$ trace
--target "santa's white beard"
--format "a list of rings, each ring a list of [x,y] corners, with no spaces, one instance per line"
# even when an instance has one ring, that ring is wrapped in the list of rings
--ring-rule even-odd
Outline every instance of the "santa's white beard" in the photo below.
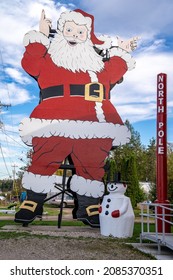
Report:
[[[58,31],[58,34],[55,35],[55,38],[53,38],[48,51],[53,61],[57,66],[62,67],[63,67],[74,72],[79,71],[87,72],[88,71],[99,72],[103,69],[104,65],[103,61],[101,56],[97,54],[93,47],[91,40],[87,39],[87,41],[78,44],[74,46],[70,46],[65,39],[61,32]]]

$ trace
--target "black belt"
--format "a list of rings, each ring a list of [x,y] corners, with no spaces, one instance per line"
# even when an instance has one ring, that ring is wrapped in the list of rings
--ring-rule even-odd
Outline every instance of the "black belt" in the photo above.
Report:
[[[42,100],[53,97],[57,97],[64,96],[64,89],[63,85],[57,85],[59,86],[54,86],[43,89],[41,89],[41,98]],[[70,85],[70,96],[85,96],[85,85]],[[90,85],[90,96],[96,96],[97,98],[97,94],[99,97],[98,87],[98,83],[93,83],[91,84]],[[103,85],[103,92],[104,90],[103,99],[106,99],[105,88]]]

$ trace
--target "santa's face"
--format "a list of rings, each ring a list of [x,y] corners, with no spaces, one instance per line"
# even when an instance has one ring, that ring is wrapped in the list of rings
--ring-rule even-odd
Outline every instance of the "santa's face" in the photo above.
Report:
[[[68,44],[73,47],[77,45],[78,44],[85,42],[87,39],[88,34],[87,29],[85,25],[79,25],[72,21],[67,21],[64,26],[63,31],[63,35]]]

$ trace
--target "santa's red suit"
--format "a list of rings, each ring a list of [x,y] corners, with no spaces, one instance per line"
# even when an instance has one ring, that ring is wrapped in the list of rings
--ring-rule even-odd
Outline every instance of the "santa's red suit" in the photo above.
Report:
[[[104,192],[104,186],[102,182],[102,178],[104,174],[104,161],[108,154],[112,146],[117,146],[129,142],[130,137],[130,133],[122,121],[116,110],[110,101],[110,90],[123,76],[129,67],[133,67],[134,61],[128,53],[118,48],[113,49],[109,60],[104,62],[104,69],[97,73],[90,71],[84,72],[80,71],[72,72],[62,67],[58,67],[52,60],[50,55],[47,51],[50,43],[48,38],[42,33],[36,31],[32,31],[26,34],[25,45],[26,49],[22,62],[23,69],[36,79],[40,88],[42,101],[34,110],[31,114],[29,118],[25,118],[20,125],[20,132],[22,139],[27,145],[31,145],[33,149],[32,162],[27,171],[23,177],[23,185],[26,189],[30,189],[38,193],[47,193],[53,190],[56,179],[55,172],[59,167],[65,158],[70,154],[76,170],[76,172],[71,181],[71,189],[79,194],[94,197],[101,197]]]
[[[15,221],[26,225],[31,222],[37,217],[42,217],[44,200],[48,192],[56,192],[55,183],[63,183],[55,173],[65,159],[70,155],[75,167],[76,172],[70,182],[70,188],[77,200],[74,211],[73,216],[92,226],[99,226],[99,220],[98,211],[89,212],[97,206],[98,209],[99,198],[104,194],[103,176],[105,160],[112,147],[126,144],[130,139],[130,133],[128,129],[123,123],[115,108],[110,101],[110,92],[113,86],[122,78],[126,71],[134,68],[135,62],[129,53],[117,46],[110,44],[110,38],[105,43],[94,36],[94,17],[80,10],[62,12],[59,21],[58,33],[51,42],[46,35],[37,31],[29,31],[24,38],[24,45],[26,49],[22,61],[22,66],[26,72],[37,80],[40,90],[41,100],[39,105],[34,109],[29,118],[25,118],[20,125],[20,135],[24,143],[33,147],[33,152],[30,166],[23,176],[22,183],[27,192],[27,200],[20,206],[20,210],[15,215]],[[85,48],[83,44],[85,40],[77,42],[75,49],[62,49],[61,42],[66,39],[64,32],[66,23],[71,21],[76,28],[83,25],[88,37]],[[98,44],[103,53],[109,51],[110,58],[103,62],[99,54],[94,51],[93,47],[98,48]],[[48,23],[42,10],[41,23]],[[77,29],[75,36],[79,36],[80,30]],[[79,52],[80,46],[84,53]],[[74,45],[74,36],[71,44]],[[70,41],[64,43],[71,45]],[[66,57],[68,52],[68,60]]]

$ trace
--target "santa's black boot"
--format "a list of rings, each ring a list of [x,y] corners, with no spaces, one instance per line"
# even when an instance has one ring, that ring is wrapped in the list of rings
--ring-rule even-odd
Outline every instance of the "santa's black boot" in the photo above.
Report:
[[[24,225],[22,226],[26,226],[30,223],[36,218],[42,218],[44,200],[48,194],[36,193],[30,190],[27,190],[27,200],[26,200],[21,204],[20,209],[15,215],[15,217],[14,221],[18,223],[22,223]]]
[[[87,196],[77,194],[78,208],[76,214],[77,216],[77,220],[79,220],[83,222],[84,224],[89,225],[92,227],[100,227],[99,220],[99,214],[98,210],[100,201],[100,198],[87,197]]]

